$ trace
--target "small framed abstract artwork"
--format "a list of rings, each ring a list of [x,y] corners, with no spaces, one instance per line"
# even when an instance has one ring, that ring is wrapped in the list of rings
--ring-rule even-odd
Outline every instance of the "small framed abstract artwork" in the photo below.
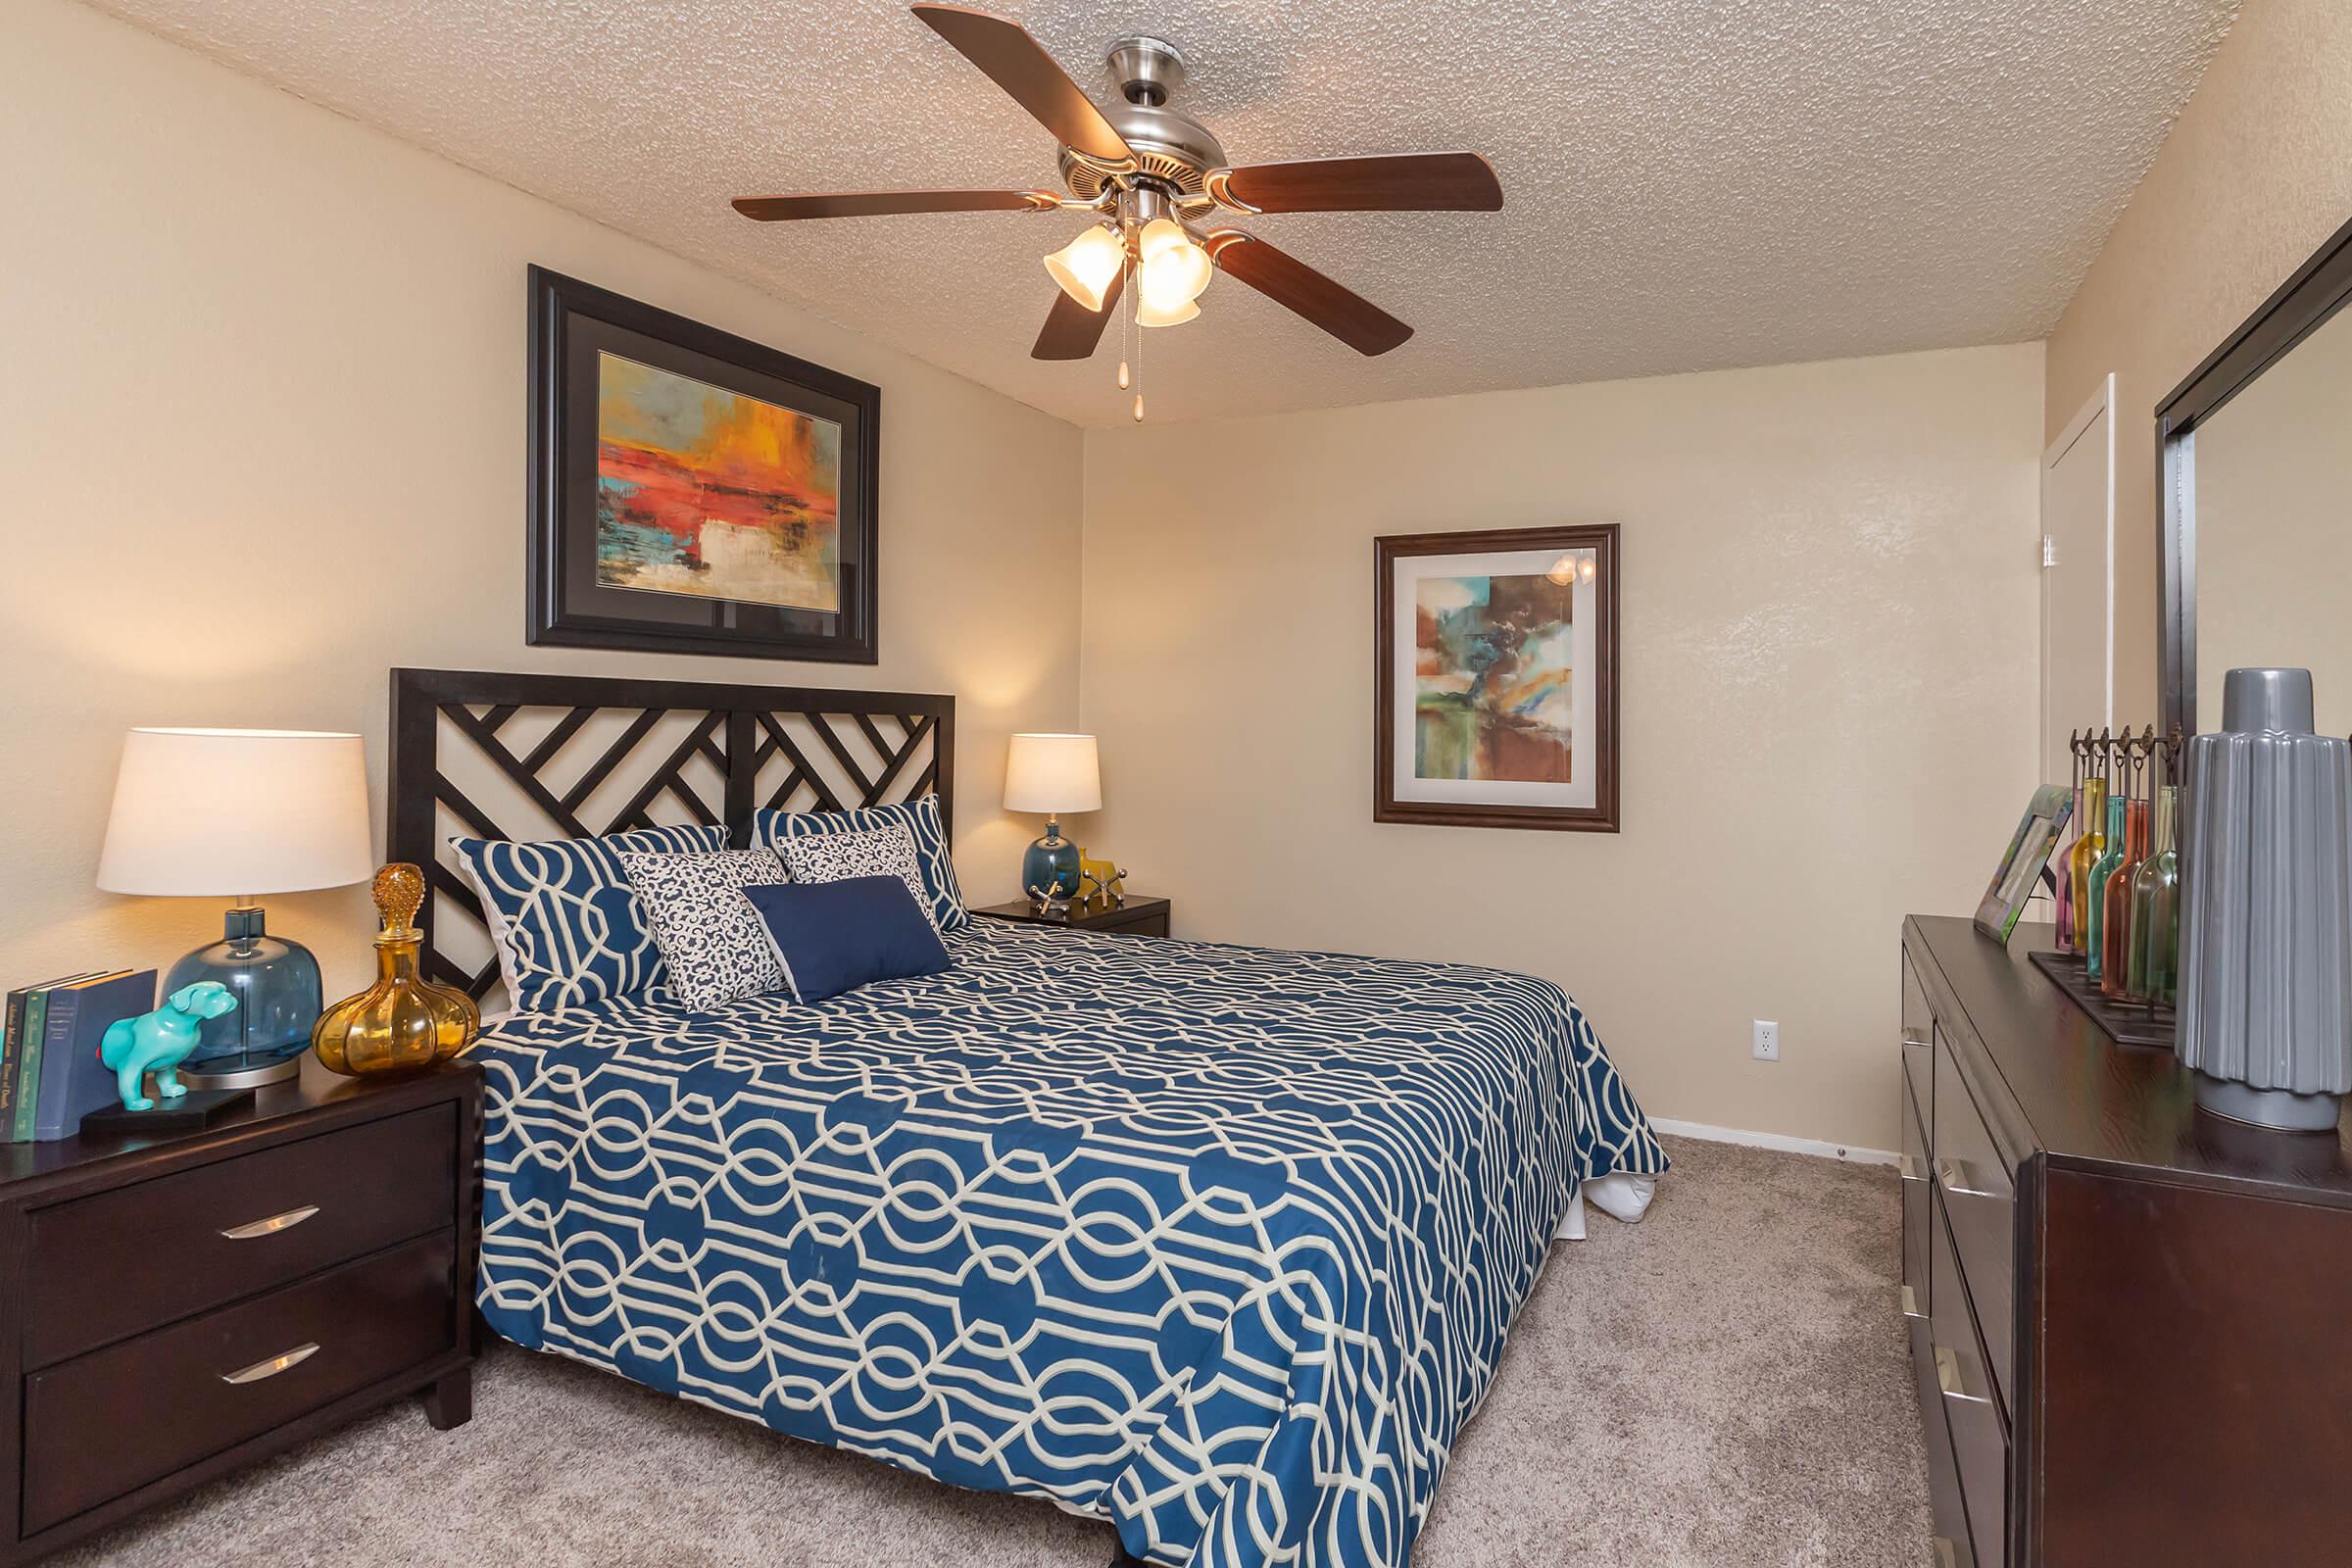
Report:
[[[536,267],[529,270],[531,408],[528,641],[533,644],[875,663],[879,391],[876,387],[709,326]]]
[[[1612,524],[1385,536],[1376,539],[1375,821],[1611,832],[1618,831],[1617,663],[1618,528]]]

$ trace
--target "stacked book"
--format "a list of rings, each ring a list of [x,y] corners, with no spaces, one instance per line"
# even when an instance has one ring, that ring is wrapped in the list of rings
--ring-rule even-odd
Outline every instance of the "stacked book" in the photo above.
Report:
[[[99,1059],[99,1045],[109,1024],[150,1011],[155,1000],[155,972],[151,969],[88,972],[12,991],[6,1001],[4,1040],[0,1040],[0,1131],[12,1143],[55,1141],[75,1135],[83,1115],[116,1101],[116,1077]]]

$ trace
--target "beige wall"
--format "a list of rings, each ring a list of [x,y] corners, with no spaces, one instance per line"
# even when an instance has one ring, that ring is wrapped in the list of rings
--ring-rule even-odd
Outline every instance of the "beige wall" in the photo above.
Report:
[[[1010,897],[1019,849],[1036,828],[996,811],[1005,734],[1074,722],[1081,445],[1076,429],[63,0],[17,0],[0,11],[0,172],[14,217],[0,235],[0,458],[8,550],[0,582],[1,969],[10,985],[98,962],[162,964],[220,927],[216,905],[106,897],[90,886],[122,730],[135,722],[358,728],[369,744],[380,822],[387,667],[408,664],[953,690],[960,704],[958,846],[974,896]],[[525,266],[536,261],[879,383],[883,390],[881,664],[871,667],[540,650],[523,646]],[[352,984],[368,964],[366,898],[356,891],[270,900],[275,926],[315,945],[333,987]]]
[[[2048,344],[2045,426],[2053,439],[2110,370],[2117,372],[2117,713],[2135,724],[2156,717],[2156,487],[2154,407],[2352,214],[2352,13],[2343,0],[2246,0],[2239,17]]]
[[[1075,831],[1131,868],[1131,887],[1177,897],[1179,935],[1493,963],[1557,978],[1579,998],[1653,1114],[1888,1149],[1896,1142],[1897,925],[1906,910],[1971,912],[2034,783],[2041,347],[2025,345],[1486,395],[1201,424],[1088,433],[1083,715],[1101,738],[1107,808]],[[1622,833],[1617,835],[1381,825],[1371,822],[1372,538],[1381,533],[1597,521],[1622,523]],[[1782,1024],[1782,1061],[1754,1063],[1748,1038],[1755,1017]]]

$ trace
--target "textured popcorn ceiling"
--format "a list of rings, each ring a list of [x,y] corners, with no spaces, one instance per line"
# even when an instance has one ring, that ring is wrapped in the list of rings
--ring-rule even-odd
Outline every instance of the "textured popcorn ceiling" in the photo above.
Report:
[[[1152,417],[1166,420],[2040,337],[2050,330],[2234,15],[2233,0],[1000,0],[1102,102],[1115,95],[1100,57],[1116,34],[1146,29],[1177,42],[1193,65],[1178,105],[1211,125],[1235,162],[1463,147],[1489,154],[1507,194],[1502,214],[1264,216],[1248,225],[1417,326],[1417,336],[1388,357],[1366,361],[1229,277],[1211,285],[1197,322],[1148,334],[1144,358]],[[1072,215],[986,214],[758,225],[729,211],[730,196],[808,189],[1054,184],[1052,138],[901,5],[875,0],[96,0],[100,8],[1084,425],[1124,420],[1112,336],[1092,363],[1039,364],[1026,356],[1053,293],[1038,260],[1078,228]]]

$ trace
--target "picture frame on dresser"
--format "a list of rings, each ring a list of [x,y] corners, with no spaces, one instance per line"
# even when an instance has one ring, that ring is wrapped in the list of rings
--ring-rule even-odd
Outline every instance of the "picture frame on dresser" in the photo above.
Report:
[[[535,265],[528,270],[530,435],[526,640],[531,644],[864,663],[878,661],[877,579],[880,390],[872,384]]]
[[[1374,821],[1385,823],[1618,832],[1618,595],[1622,583],[1617,523],[1378,536],[1374,541]]]

